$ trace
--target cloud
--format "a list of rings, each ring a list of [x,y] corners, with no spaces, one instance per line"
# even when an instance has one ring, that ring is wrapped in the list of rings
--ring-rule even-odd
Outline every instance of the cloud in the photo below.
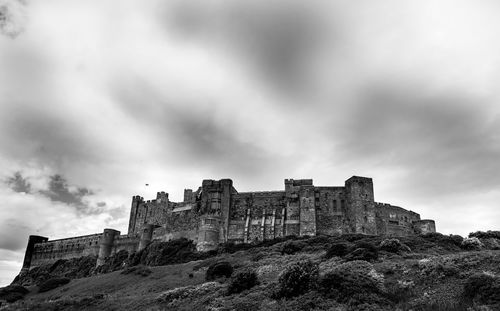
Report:
[[[83,199],[86,196],[94,194],[92,191],[86,188],[82,187],[74,187],[70,190],[66,180],[60,175],[54,175],[50,177],[50,182],[49,180],[48,190],[43,190],[39,192],[46,196],[52,200],[52,201],[61,202],[80,208],[85,206]]]
[[[20,172],[16,172],[13,177],[9,177],[6,181],[6,183],[10,188],[16,192],[25,193],[30,193],[31,189],[31,184],[24,178],[23,177]]]
[[[234,174],[244,174],[248,176],[269,168],[274,159],[275,155],[264,147],[259,140],[241,134],[241,130],[248,125],[239,123],[240,118],[237,114],[230,118],[221,118],[221,110],[231,110],[227,102],[208,104],[202,103],[202,99],[193,99],[178,97],[174,92],[170,93],[159,90],[146,80],[136,77],[122,80],[112,88],[116,101],[121,103],[120,108],[144,128],[143,134],[148,135],[155,139],[154,144],[163,148],[153,151],[164,155],[168,160],[177,165],[196,167],[211,167]]]
[[[345,120],[344,128],[339,138],[342,142],[338,145],[342,159],[353,162],[360,161],[388,169],[402,169],[406,172],[403,178],[410,183],[413,191],[418,190],[420,194],[436,196],[465,191],[483,191],[497,188],[500,184],[500,177],[491,173],[499,169],[500,143],[498,118],[487,116],[485,109],[481,109],[482,98],[471,97],[465,94],[434,92],[421,86],[405,87],[396,84],[383,87],[377,86],[366,89],[360,101],[350,109]]]
[[[11,217],[2,221],[3,222],[2,226],[5,228],[2,231],[5,237],[0,240],[0,249],[4,249],[12,251],[18,251],[23,249],[26,245],[27,241],[26,234],[30,229],[27,225],[20,223],[14,217],[12,214]]]
[[[27,18],[26,17],[25,7],[26,3],[22,0],[0,0],[0,33],[14,39],[21,33],[24,31]]]
[[[293,0],[294,1],[258,1],[229,3],[222,1],[197,1],[191,2],[179,1],[167,6],[162,16],[167,32],[176,34],[184,41],[191,41],[204,45],[214,45],[221,53],[235,57],[260,79],[271,85],[283,95],[295,97],[307,91],[313,86],[317,68],[314,68],[318,58],[324,56],[324,50],[332,48],[331,44],[335,35],[331,27],[331,17],[323,13],[330,8],[325,2],[316,2],[312,5]]]

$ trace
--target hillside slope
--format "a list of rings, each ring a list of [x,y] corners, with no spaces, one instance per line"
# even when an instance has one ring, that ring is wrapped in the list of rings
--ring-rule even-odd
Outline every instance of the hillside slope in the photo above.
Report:
[[[39,292],[43,282],[25,286],[29,291],[24,298],[12,303],[3,303],[0,310],[260,310],[500,310],[500,252],[494,244],[482,245],[466,245],[455,236],[431,235],[393,239],[357,235],[281,240],[254,245],[241,246],[228,244],[221,247],[219,253],[197,254],[175,249],[169,244],[150,245],[143,254],[130,254],[120,265],[115,265],[116,271],[105,273],[94,271],[92,276],[72,279],[69,283],[44,292]],[[190,259],[203,258],[189,262],[149,267],[141,264],[159,262],[166,263],[182,261],[182,258]],[[227,267],[232,269],[232,278],[223,277]],[[248,281],[252,274],[256,275],[258,284]],[[207,282],[207,274],[215,280]]]

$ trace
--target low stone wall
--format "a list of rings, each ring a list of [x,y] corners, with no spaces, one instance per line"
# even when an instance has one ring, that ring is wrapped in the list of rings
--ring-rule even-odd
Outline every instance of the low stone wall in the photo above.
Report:
[[[49,241],[35,244],[32,256],[30,268],[44,264],[50,263],[60,259],[67,259],[91,255],[93,256],[97,256],[99,252],[99,242],[102,234],[92,234],[83,236],[68,238]]]

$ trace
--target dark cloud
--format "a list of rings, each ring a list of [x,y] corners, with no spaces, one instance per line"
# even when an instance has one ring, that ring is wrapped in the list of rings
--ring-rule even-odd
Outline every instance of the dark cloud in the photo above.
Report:
[[[170,32],[178,33],[182,40],[193,40],[203,44],[213,44],[222,50],[240,58],[240,64],[248,65],[275,88],[294,97],[306,91],[313,81],[311,75],[316,73],[311,68],[313,62],[317,62],[319,57],[327,42],[331,42],[332,28],[327,25],[331,20],[327,22],[322,10],[328,8],[321,4],[310,5],[300,1],[286,1],[273,2],[265,1],[235,2],[210,2],[200,1],[190,2],[182,1],[173,6],[169,5],[167,12],[167,28]]]
[[[18,159],[27,161],[34,160],[57,167],[62,164],[70,162],[99,162],[102,154],[95,152],[95,142],[89,141],[83,129],[79,128],[69,121],[60,116],[55,112],[51,113],[44,111],[38,111],[22,104],[20,104],[17,110],[11,111],[10,119],[3,124],[7,135],[2,138],[9,141],[11,147],[6,151],[9,155]]]
[[[9,0],[5,1],[0,1],[0,33],[4,35],[8,36],[14,39],[21,33],[24,31],[26,19],[25,12],[25,1],[17,0]]]
[[[102,201],[92,204],[86,199],[95,194],[93,190],[85,187],[80,187],[70,186],[67,181],[63,176],[57,174],[49,177],[48,189],[39,191],[40,194],[45,196],[54,202],[59,202],[67,204],[75,208],[78,216],[82,216],[97,215],[105,213],[109,214],[112,220],[124,217],[126,213],[124,212],[125,208],[122,206],[110,207],[106,202]]]
[[[30,233],[32,229],[25,225],[19,223],[19,220],[15,219],[5,219],[2,223],[3,228],[1,229],[3,237],[0,241],[0,249],[5,249],[9,250],[14,251],[22,250],[26,246],[27,242],[27,238]]]
[[[57,175],[50,176],[49,186],[47,191],[41,191],[42,194],[48,197],[53,201],[61,202],[72,205],[79,206],[83,205],[82,197],[93,194],[92,191],[86,188],[77,188],[73,191],[70,191],[66,179],[61,176],[56,174]]]
[[[171,160],[175,160],[177,165],[185,165],[192,168],[199,167],[212,167],[225,172],[251,175],[256,174],[270,168],[273,156],[253,141],[247,141],[237,135],[237,124],[229,119],[217,120],[217,109],[216,105],[206,107],[197,102],[187,102],[183,105],[173,104],[174,99],[163,96],[146,81],[139,78],[133,78],[116,85],[114,92],[122,107],[130,116],[153,132],[156,143],[165,146],[164,151]],[[275,164],[273,168],[277,169],[280,166]]]
[[[364,99],[346,115],[344,127],[339,138],[343,141],[337,147],[344,160],[364,162],[368,164],[395,170],[406,170],[406,181],[412,189],[435,195],[464,191],[482,191],[500,187],[500,176],[491,173],[500,170],[500,142],[498,134],[500,130],[498,119],[493,121],[487,116],[480,100],[457,94],[432,93],[424,90],[408,89],[394,87],[375,88],[365,93]]]
[[[21,173],[17,172],[13,175],[15,176],[10,177],[6,180],[6,184],[13,190],[16,192],[23,193],[30,193],[31,189],[31,185],[27,179],[23,177]]]

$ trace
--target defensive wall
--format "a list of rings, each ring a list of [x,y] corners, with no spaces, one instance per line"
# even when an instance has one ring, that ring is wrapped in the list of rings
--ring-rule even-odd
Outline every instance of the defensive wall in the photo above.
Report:
[[[374,235],[403,236],[437,231],[433,220],[421,219],[419,214],[394,205],[375,202],[372,178],[354,176],[345,181],[344,186],[313,186],[313,179],[284,179],[284,190],[248,192],[237,192],[231,179],[213,180],[203,180],[202,185],[195,191],[185,188],[183,202],[171,202],[167,192],[158,192],[155,200],[145,200],[140,195],[133,196],[127,234],[121,235],[119,231],[112,229],[106,229],[101,233],[49,241],[46,237],[30,236],[27,247],[22,271],[60,259],[66,259],[84,256],[95,256],[97,265],[103,264],[106,258],[122,250],[126,250],[130,253],[140,250],[153,240],[166,241],[179,238],[187,238],[194,241],[200,251],[215,249],[219,243],[227,242],[246,243],[293,235],[299,236],[334,235],[349,233],[357,233]]]

